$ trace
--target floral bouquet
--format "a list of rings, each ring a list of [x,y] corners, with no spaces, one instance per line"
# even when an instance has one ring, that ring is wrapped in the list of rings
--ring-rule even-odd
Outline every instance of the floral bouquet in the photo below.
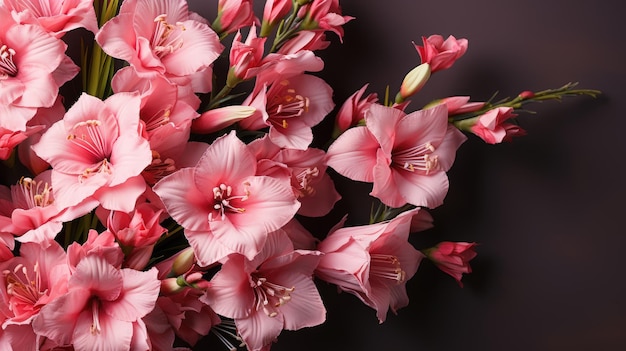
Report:
[[[453,165],[457,150],[470,135],[495,145],[526,133],[516,122],[516,115],[530,103],[576,95],[598,95],[598,91],[579,89],[573,84],[537,92],[523,91],[513,98],[476,102],[465,96],[444,97],[418,109],[409,104],[434,73],[449,68],[467,52],[468,40],[432,34],[414,45],[421,62],[409,70],[398,88],[387,87],[380,97],[363,86],[336,108],[331,87],[315,74],[325,67],[317,53],[330,45],[328,34],[340,41],[351,17],[343,14],[337,0],[268,0],[256,10],[250,0],[219,0],[216,17],[210,21],[189,10],[186,0],[0,0],[0,157],[3,161],[0,190],[1,350],[188,350],[209,334],[229,349],[269,350],[282,331],[322,325],[327,314],[316,284],[332,284],[371,307],[380,323],[410,302],[405,286],[425,258],[460,283],[476,254],[474,242],[442,242],[433,247],[417,248],[408,240],[411,233],[431,228],[434,222],[428,210],[442,205],[449,187],[446,173]],[[342,197],[333,184],[338,177],[371,184],[370,223],[349,223],[347,215],[328,232],[320,233],[316,223],[324,223]]]

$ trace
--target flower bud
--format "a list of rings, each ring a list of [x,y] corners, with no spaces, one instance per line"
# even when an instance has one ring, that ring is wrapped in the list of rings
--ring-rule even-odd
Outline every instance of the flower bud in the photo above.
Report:
[[[192,248],[188,247],[179,254],[174,260],[171,270],[171,276],[178,276],[183,274],[189,271],[195,263],[195,256]]]
[[[181,292],[185,287],[178,284],[177,278],[168,278],[161,281],[161,288],[160,290],[162,294],[166,296],[175,294]]]
[[[427,63],[423,63],[416,67],[407,74],[404,79],[401,85],[400,91],[396,97],[396,102],[400,103],[409,97],[417,93],[426,83],[430,77],[431,73],[430,65]]]
[[[534,97],[535,94],[531,91],[523,91],[517,96],[522,99],[528,99]]]

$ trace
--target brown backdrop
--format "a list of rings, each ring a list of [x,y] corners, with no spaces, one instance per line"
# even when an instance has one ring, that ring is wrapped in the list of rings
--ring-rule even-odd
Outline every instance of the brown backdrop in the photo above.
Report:
[[[406,72],[420,62],[411,42],[433,33],[469,38],[469,52],[450,70],[436,73],[412,105],[414,109],[433,99],[453,95],[469,95],[475,100],[486,100],[497,90],[500,96],[514,96],[522,90],[541,90],[577,80],[582,87],[602,90],[604,94],[600,99],[578,98],[532,106],[538,115],[523,114],[519,120],[529,135],[509,144],[489,146],[472,137],[461,147],[457,161],[450,172],[451,188],[444,206],[433,212],[436,228],[411,238],[418,247],[444,240],[463,240],[480,242],[479,255],[473,263],[474,272],[464,279],[465,289],[426,262],[407,286],[411,304],[379,326],[374,312],[349,294],[337,294],[333,286],[319,285],[328,309],[328,321],[322,326],[296,332],[283,332],[273,350],[616,350],[626,350],[626,286],[623,275],[626,232],[624,228],[626,185],[625,151],[626,107],[623,95],[626,78],[624,39],[624,5],[612,0],[583,1],[547,0],[508,1],[496,0],[381,1],[341,0],[344,13],[357,18],[345,26],[344,44],[334,40],[333,46],[321,55],[326,59],[326,70],[321,74],[334,88],[337,105],[368,81],[371,91],[382,93],[388,83],[394,92]],[[344,197],[330,223],[346,211],[368,214],[362,194],[370,189],[338,178]],[[192,1],[191,8],[211,18],[216,2]]]

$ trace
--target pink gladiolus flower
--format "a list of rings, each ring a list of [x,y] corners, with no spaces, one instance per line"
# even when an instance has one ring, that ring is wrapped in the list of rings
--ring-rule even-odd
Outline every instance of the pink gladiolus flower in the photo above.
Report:
[[[257,108],[257,113],[239,123],[242,128],[249,130],[256,130],[269,126],[269,137],[272,142],[281,147],[303,150],[307,149],[313,139],[313,134],[311,128],[321,122],[324,118],[334,107],[332,99],[332,88],[320,78],[310,75],[303,75],[277,80],[267,89],[262,89],[256,94],[252,95],[243,103]]]
[[[209,110],[201,114],[199,118],[195,119],[192,123],[191,131],[195,133],[206,134],[217,132],[242,120],[251,116],[256,112],[256,108],[251,106],[235,105],[231,105]]]
[[[213,29],[221,36],[235,32],[241,28],[250,26],[259,21],[254,14],[252,0],[219,0],[218,5],[218,12],[217,17],[212,25]]]
[[[301,12],[306,11],[306,16],[301,27],[307,30],[314,30],[316,29],[329,30],[337,34],[342,41],[344,31],[342,26],[354,18],[350,16],[342,16],[340,7],[337,0],[314,0],[305,6]]]
[[[0,127],[0,160],[7,160],[11,156],[14,149],[17,146],[25,140],[30,136],[44,129],[44,126],[27,126],[25,131],[14,131],[10,130]]]
[[[282,45],[276,53],[284,55],[295,54],[301,51],[314,51],[326,49],[330,44],[330,42],[326,40],[326,36],[324,32],[320,31],[306,31],[304,30],[299,32]]]
[[[424,251],[427,257],[437,265],[437,267],[446,273],[455,278],[461,287],[463,286],[461,280],[463,274],[471,273],[471,268],[469,263],[477,254],[475,251],[476,243],[456,242],[442,242],[433,248],[425,250]]]
[[[67,0],[63,1],[53,0],[4,0],[0,5],[11,11],[14,19],[19,23],[35,24],[40,26],[47,32],[59,38],[69,31],[78,28],[85,28],[95,34],[98,30],[98,26],[92,0]]]
[[[374,93],[367,95],[364,99],[363,96],[369,84],[366,84],[346,100],[337,113],[335,125],[338,132],[342,132],[351,127],[356,125],[365,118],[365,113],[370,106],[378,101],[377,94]]]
[[[145,326],[141,319],[153,310],[159,291],[160,283],[157,277],[157,270],[154,268],[146,272],[142,272],[129,269],[117,269],[100,256],[90,255],[81,260],[68,283],[68,292],[42,307],[39,314],[33,321],[33,328],[37,334],[47,337],[60,345],[72,345],[76,351],[86,350],[129,350],[134,337],[146,334]]]
[[[202,300],[211,306],[218,314],[234,319],[239,334],[249,350],[265,350],[279,335],[283,329],[292,330],[318,325],[324,322],[326,312],[312,278],[312,274],[320,259],[319,251],[293,250],[291,242],[283,231],[279,230],[270,234],[262,251],[252,261],[238,254],[230,255],[224,262],[220,270],[211,280],[211,284]]]
[[[81,95],[77,102],[69,109],[63,120],[56,123],[43,135],[39,143],[33,146],[35,153],[53,166],[52,183],[55,199],[60,207],[73,206],[90,197],[96,198],[104,208],[112,210],[131,211],[138,197],[145,190],[145,183],[140,174],[152,159],[149,144],[139,133],[139,117],[140,97],[134,94],[118,93],[103,101],[86,94]]]
[[[286,171],[291,183],[292,188],[295,195],[302,204],[297,214],[312,217],[320,217],[329,213],[341,197],[337,192],[331,179],[326,172],[325,152],[319,149],[309,148],[305,150],[283,149],[273,144],[267,136],[249,143],[249,147],[259,160],[256,174],[277,177],[282,177],[282,172]]]
[[[469,102],[470,96],[454,96],[452,97],[448,97],[440,100],[436,103],[444,103],[448,110],[448,115],[451,116],[456,115],[473,112],[477,111],[484,107],[485,103],[483,102]]]
[[[113,57],[127,61],[136,70],[138,75],[144,77],[153,77],[159,74],[177,82],[182,79],[200,82],[210,80],[212,73],[210,66],[223,49],[215,32],[205,23],[194,20],[192,14],[188,11],[187,2],[183,0],[127,0],[122,2],[119,14],[104,25],[96,35],[96,40],[106,53]],[[193,91],[205,93],[209,91],[198,87]]]
[[[56,241],[45,247],[36,243],[25,243],[20,248],[20,255],[9,260],[0,265],[0,307],[0,314],[3,329],[10,325],[18,325],[29,324],[39,312],[41,308],[67,291],[67,283],[70,276],[70,272],[66,263],[66,253]]]
[[[414,45],[420,56],[423,63],[429,63],[432,73],[441,70],[450,68],[454,63],[458,59],[467,51],[468,45],[467,39],[457,39],[453,36],[449,36],[445,41],[441,35],[432,35],[427,38],[422,36],[423,47],[415,44]]]
[[[52,106],[57,99],[59,87],[72,78],[78,73],[78,68],[65,54],[66,44],[45,32],[38,26],[28,24],[20,25],[13,23],[2,15],[3,11],[0,7],[0,16],[2,20],[0,24],[0,117],[0,128],[12,131],[25,131],[27,122],[34,116],[38,108]]]
[[[91,255],[95,255],[104,259],[109,264],[116,268],[120,268],[123,261],[124,255],[119,245],[115,240],[115,238],[111,232],[105,231],[100,234],[95,230],[89,230],[86,242],[82,244],[75,242],[69,245],[67,249],[67,260],[71,271],[74,272],[79,263],[86,257]]]
[[[57,204],[51,188],[51,171],[47,170],[32,179],[22,177],[16,185],[12,185],[9,197],[4,197],[9,194],[4,192],[0,193],[0,198],[6,201],[0,202],[1,212],[7,214],[4,221],[0,221],[0,231],[13,233],[21,243],[34,242],[46,247],[51,243],[62,228],[63,223],[84,215],[97,205],[97,201],[88,199],[79,204],[69,207],[62,207]]]
[[[470,128],[471,132],[483,139],[486,143],[493,144],[504,142],[510,142],[513,137],[526,135],[526,131],[517,125],[512,123],[507,123],[508,120],[517,116],[518,115],[513,113],[513,108],[509,107],[500,107],[488,111],[484,114],[479,116],[475,124]]]
[[[271,29],[291,11],[293,2],[292,0],[266,0],[263,13],[262,22],[261,36],[264,37],[269,36]]]
[[[373,189],[370,194],[378,198],[386,205],[392,207],[400,207],[408,203],[418,206],[433,208],[441,205],[448,189],[448,180],[446,172],[452,165],[457,148],[467,139],[462,133],[448,124],[446,107],[441,105],[407,114],[397,109],[373,103],[365,114],[366,126],[352,128],[343,133],[328,149],[328,165],[344,176],[357,181],[373,182]]]
[[[216,140],[206,151],[195,167],[182,169],[164,178],[154,186],[154,190],[161,198],[172,218],[185,228],[185,235],[193,248],[200,265],[207,266],[235,251],[251,259],[260,251],[264,244],[268,233],[278,229],[287,223],[296,213],[300,205],[294,196],[288,181],[264,176],[256,176],[257,163],[255,157],[233,132]]]
[[[235,35],[230,52],[229,59],[230,61],[229,80],[247,80],[253,78],[261,68],[264,50],[264,45],[267,38],[258,38],[256,32],[256,26],[252,25],[249,30],[249,32],[245,42],[241,43],[241,36],[240,31]],[[229,81],[230,85],[234,86],[232,82]]]
[[[399,308],[407,306],[409,301],[405,285],[408,280],[412,278],[424,256],[408,242],[408,238],[412,217],[419,213],[419,208],[403,213],[389,221],[364,226],[348,227],[337,229],[330,234],[318,245],[318,249],[324,253],[316,270],[315,275],[323,280],[336,285],[342,290],[355,295],[366,304],[377,311],[377,317],[381,323],[385,321],[389,307],[395,314]]]

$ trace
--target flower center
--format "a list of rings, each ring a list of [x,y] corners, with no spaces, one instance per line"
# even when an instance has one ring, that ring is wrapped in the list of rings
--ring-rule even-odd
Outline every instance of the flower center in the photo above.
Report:
[[[145,123],[147,132],[150,133],[163,126],[170,122],[171,108],[173,107],[169,104],[166,108],[162,109],[155,113],[151,116],[142,116],[142,119]]]
[[[295,177],[296,184],[294,187],[296,191],[296,196],[299,198],[307,196],[313,196],[315,193],[315,189],[311,185],[315,179],[319,176],[319,171],[317,167],[307,168],[298,173]]]
[[[265,278],[258,275],[258,273],[253,273],[251,276],[253,284],[253,288],[255,296],[255,307],[257,311],[262,310],[270,317],[275,317],[278,313],[278,308],[291,300],[291,294],[295,289],[295,287],[287,287],[270,282]]]
[[[97,173],[103,173],[112,174],[112,166],[108,158],[112,152],[110,147],[100,128],[101,121],[96,120],[87,120],[89,121],[80,122],[75,125],[71,133],[66,138],[86,153],[93,163],[90,167],[86,168],[79,176],[79,183]]]
[[[90,327],[90,331],[92,335],[100,334],[101,330],[101,327],[99,321],[99,313],[100,305],[99,301],[95,298],[93,298],[91,302],[92,318],[92,323]]]
[[[285,88],[290,84],[288,80],[284,80],[279,83],[283,88],[280,92],[272,96],[267,105],[267,110],[270,122],[277,127],[288,128],[288,119],[301,116],[308,111],[309,105],[309,98],[303,96],[298,94],[294,88]]]
[[[152,149],[152,163],[143,170],[142,175],[148,184],[153,185],[161,179],[166,176],[172,173],[176,170],[175,161],[169,158],[162,159],[160,154],[156,151]]]
[[[161,14],[154,19],[156,26],[152,40],[152,48],[157,57],[162,58],[171,53],[172,53],[183,46],[183,33],[186,29],[182,23],[178,22],[174,25],[167,23],[167,14]]]
[[[31,314],[39,309],[38,302],[41,296],[47,294],[47,289],[41,290],[42,285],[38,261],[33,267],[33,271],[29,271],[26,266],[20,263],[12,270],[6,270],[2,272],[5,278],[7,285],[6,290],[8,295],[11,297],[8,305],[9,309],[17,316],[25,314]]]
[[[234,195],[232,192],[232,187],[222,183],[219,187],[213,187],[214,202],[213,209],[208,215],[208,221],[211,222],[218,219],[225,220],[226,212],[237,213],[244,213],[246,208],[234,206],[233,202],[245,202],[249,197],[250,193],[248,189],[250,185],[247,181],[244,184],[244,195]]]
[[[429,174],[431,170],[436,169],[438,162],[437,156],[431,154],[435,151],[435,147],[429,142],[409,148],[403,149],[399,151],[392,151],[392,162],[403,169],[411,172],[420,171]]]
[[[18,70],[13,60],[13,58],[16,53],[12,48],[10,48],[6,45],[2,45],[0,48],[0,80],[6,79],[9,77],[13,77],[17,76]]]
[[[52,187],[47,182],[41,181],[36,181],[27,177],[22,177],[18,182],[17,191],[21,192],[19,198],[23,200],[24,202],[20,204],[23,209],[29,209],[37,207],[46,207],[54,202],[52,195]]]
[[[370,256],[370,278],[376,278],[397,284],[404,282],[407,274],[401,268],[400,262],[396,256],[384,254],[372,254]]]

